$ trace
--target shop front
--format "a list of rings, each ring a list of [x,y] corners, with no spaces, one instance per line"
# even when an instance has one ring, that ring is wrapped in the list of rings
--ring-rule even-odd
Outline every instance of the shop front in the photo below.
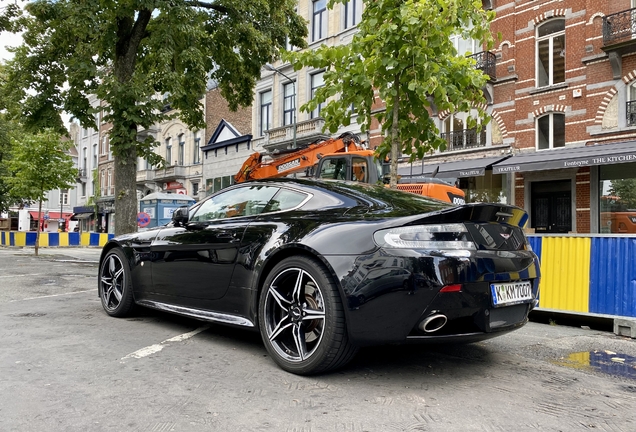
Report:
[[[529,212],[529,227],[531,232],[548,234],[569,233],[636,234],[636,142],[630,142],[562,148],[555,150],[537,151],[518,154],[494,164],[492,168],[493,175],[507,175],[514,184],[511,202]]]
[[[95,223],[95,208],[92,206],[77,206],[73,208],[73,215],[71,219],[72,220],[77,222],[75,229],[75,231],[80,232],[96,232]]]
[[[494,164],[506,160],[509,156],[486,157],[460,160],[448,162],[415,164],[400,167],[398,173],[402,178],[415,177],[434,177],[460,188],[464,191],[467,203],[481,202],[510,203],[511,185],[506,174],[494,174],[492,168]]]

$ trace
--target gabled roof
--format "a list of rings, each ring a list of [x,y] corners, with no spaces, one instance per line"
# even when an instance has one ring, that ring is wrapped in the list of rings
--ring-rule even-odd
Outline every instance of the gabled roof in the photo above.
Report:
[[[201,148],[202,151],[207,151],[219,148],[221,148],[245,142],[250,142],[252,138],[252,134],[241,135],[233,125],[226,120],[222,119],[206,145]]]

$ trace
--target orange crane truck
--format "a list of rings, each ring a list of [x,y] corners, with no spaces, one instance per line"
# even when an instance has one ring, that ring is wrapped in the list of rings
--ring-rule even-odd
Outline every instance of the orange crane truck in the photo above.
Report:
[[[368,149],[361,143],[356,135],[346,133],[337,138],[327,140],[302,148],[270,155],[272,160],[266,160],[261,153],[255,152],[244,162],[240,170],[234,177],[235,183],[256,179],[282,177],[303,172],[308,177],[324,179],[331,179],[372,183],[385,182],[385,178],[382,165],[375,155],[374,151]],[[438,179],[427,177],[420,177],[411,179],[400,179],[396,188],[404,191],[434,198],[455,204],[463,204],[466,196],[462,190]]]

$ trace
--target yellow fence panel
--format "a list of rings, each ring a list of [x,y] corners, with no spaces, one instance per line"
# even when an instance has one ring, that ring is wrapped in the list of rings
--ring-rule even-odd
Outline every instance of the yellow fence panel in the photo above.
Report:
[[[589,283],[591,239],[586,237],[582,238],[570,237],[543,237],[542,242],[541,270],[542,274],[539,306],[543,308],[582,312],[589,312]]]

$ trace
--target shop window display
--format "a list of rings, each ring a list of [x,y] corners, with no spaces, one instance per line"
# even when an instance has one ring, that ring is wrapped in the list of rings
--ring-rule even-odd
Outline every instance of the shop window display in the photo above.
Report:
[[[604,166],[600,166],[599,203],[599,233],[615,233],[636,234],[636,163],[621,164]]]

